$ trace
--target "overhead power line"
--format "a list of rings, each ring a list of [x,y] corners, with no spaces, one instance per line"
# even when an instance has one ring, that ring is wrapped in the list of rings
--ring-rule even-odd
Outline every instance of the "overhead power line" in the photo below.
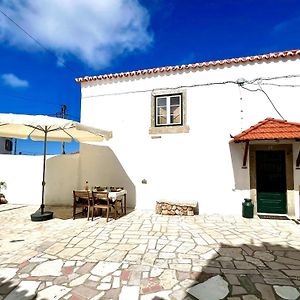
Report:
[[[296,84],[284,84],[268,83],[261,83],[259,84],[269,86],[284,87],[300,87],[300,85]]]
[[[275,105],[265,90],[263,90],[261,86],[262,82],[260,81],[265,80],[273,80],[287,78],[291,78],[300,77],[300,75],[296,74],[297,75],[288,75],[272,77],[260,78],[256,78],[251,80],[247,80],[243,79],[242,83],[238,80],[234,81],[233,80],[217,82],[212,82],[196,84],[188,85],[184,85],[173,87],[162,88],[154,89],[148,89],[131,91],[123,92],[119,92],[103,94],[98,94],[85,97],[81,97],[84,98],[91,98],[105,96],[111,96],[129,94],[141,93],[145,92],[149,92],[153,93],[154,91],[165,90],[173,90],[185,88],[202,87],[208,86],[219,85],[234,84],[239,86],[246,90],[250,91],[251,92],[256,92],[258,91],[263,93],[271,104],[274,109],[280,117],[284,120],[286,120],[284,118]],[[257,85],[260,87],[256,89],[250,89],[244,86],[246,85]]]
[[[277,113],[282,119],[282,120],[286,120],[284,118],[276,107],[273,102],[268,95],[261,87],[258,83],[259,87],[259,88],[253,90],[253,89],[246,88],[245,86],[241,85],[242,88],[246,90],[251,92],[255,92],[259,91],[263,93],[267,98],[273,107],[274,109]]]
[[[268,80],[285,79],[295,78],[300,77],[300,74],[289,74],[287,75],[283,75],[270,77],[256,78],[251,81],[253,82],[249,81],[249,82],[253,83],[257,81]]]
[[[222,85],[230,84],[241,85],[239,84],[241,83],[236,80],[226,80],[228,81],[211,82],[203,83],[188,85],[184,85],[173,87],[164,87],[152,89],[143,89],[139,90],[115,92],[111,93],[96,94],[88,96],[82,97],[82,99],[85,98],[92,98],[104,96],[112,96],[130,94],[142,93],[146,92],[150,92],[162,90],[171,90],[185,88],[203,87],[207,86]],[[270,80],[284,79],[291,78],[300,78],[300,74],[290,74],[292,75],[287,75],[271,77],[261,77],[249,80],[244,79],[243,85],[249,84],[253,84],[257,85],[258,81],[261,85],[274,85],[271,83],[264,83],[261,81],[265,80],[269,81]],[[298,85],[291,85],[277,84],[277,86],[284,87],[298,87]]]
[[[285,119],[281,114],[274,104],[272,100],[271,100],[269,96],[261,86],[259,82],[258,81],[258,85],[261,91],[267,98],[275,110],[282,119],[282,120],[286,120]]]
[[[227,81],[211,82],[189,85],[184,85],[173,87],[165,87],[154,89],[147,89],[139,90],[124,92],[117,92],[113,93],[99,94],[89,96],[81,97],[84,98],[91,98],[99,96],[121,95],[122,94],[131,94],[143,92],[149,92],[163,90],[168,90],[184,88],[193,87],[198,87],[209,86],[227,84],[240,84],[238,81],[234,80],[229,80]],[[260,77],[249,80],[244,79],[243,85],[244,84],[257,84],[258,81],[262,85],[275,85],[281,87],[300,87],[300,85],[283,84],[267,83],[262,83],[263,80],[269,81],[270,80],[285,79],[296,78],[300,78],[300,74],[291,74],[287,75],[278,76],[270,77]]]
[[[2,10],[0,8],[0,12],[16,26],[24,33],[30,38],[45,51],[55,58],[63,65],[72,72],[76,74],[77,73],[79,73],[64,63],[62,59],[56,55],[56,53],[51,50],[50,50],[47,48],[40,42],[27,31],[20,25],[9,16]]]

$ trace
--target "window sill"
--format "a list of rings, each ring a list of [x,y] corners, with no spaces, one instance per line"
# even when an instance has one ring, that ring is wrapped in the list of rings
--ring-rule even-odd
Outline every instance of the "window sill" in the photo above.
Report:
[[[188,125],[184,125],[182,126],[168,126],[154,127],[150,127],[149,132],[149,134],[164,134],[181,133],[188,133],[190,129]]]

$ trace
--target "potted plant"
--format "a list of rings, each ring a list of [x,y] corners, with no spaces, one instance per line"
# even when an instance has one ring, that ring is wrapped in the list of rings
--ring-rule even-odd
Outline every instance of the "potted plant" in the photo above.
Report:
[[[2,181],[0,181],[0,204],[6,204],[7,202],[6,198],[5,200],[5,196],[2,192],[2,189],[6,189],[7,187],[7,186],[6,182]]]

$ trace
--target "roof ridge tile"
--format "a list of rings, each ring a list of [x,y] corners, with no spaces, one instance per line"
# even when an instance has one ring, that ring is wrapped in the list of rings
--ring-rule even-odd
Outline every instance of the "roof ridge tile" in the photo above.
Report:
[[[147,69],[131,71],[127,72],[122,72],[111,74],[106,74],[95,76],[87,76],[79,77],[75,79],[77,83],[88,82],[86,81],[105,80],[110,79],[121,78],[131,76],[131,77],[136,76],[150,75],[159,73],[163,73],[172,71],[175,72],[183,70],[207,68],[213,66],[221,66],[225,64],[229,65],[234,63],[235,64],[250,62],[260,61],[264,59],[266,60],[283,58],[285,57],[289,58],[290,57],[300,56],[300,49],[295,49],[293,50],[287,50],[278,52],[274,52],[265,54],[261,54],[243,57],[223,59],[224,60],[218,60],[179,65],[171,66],[167,66]]]

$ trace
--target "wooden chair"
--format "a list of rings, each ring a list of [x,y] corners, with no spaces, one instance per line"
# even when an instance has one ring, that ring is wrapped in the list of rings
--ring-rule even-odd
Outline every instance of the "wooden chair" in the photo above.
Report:
[[[114,204],[109,198],[109,193],[104,191],[93,191],[92,194],[92,219],[93,221],[94,213],[95,209],[98,208],[102,209],[106,209],[106,220],[108,223],[109,213],[112,208],[113,208],[115,212],[115,220],[117,216],[117,212],[114,206]]]
[[[90,213],[90,208],[92,204],[92,201],[91,196],[89,191],[78,191],[74,190],[73,193],[73,219],[75,219],[75,215],[87,212],[87,218],[89,221]],[[82,212],[76,213],[76,209],[79,208],[77,207],[82,208]]]

